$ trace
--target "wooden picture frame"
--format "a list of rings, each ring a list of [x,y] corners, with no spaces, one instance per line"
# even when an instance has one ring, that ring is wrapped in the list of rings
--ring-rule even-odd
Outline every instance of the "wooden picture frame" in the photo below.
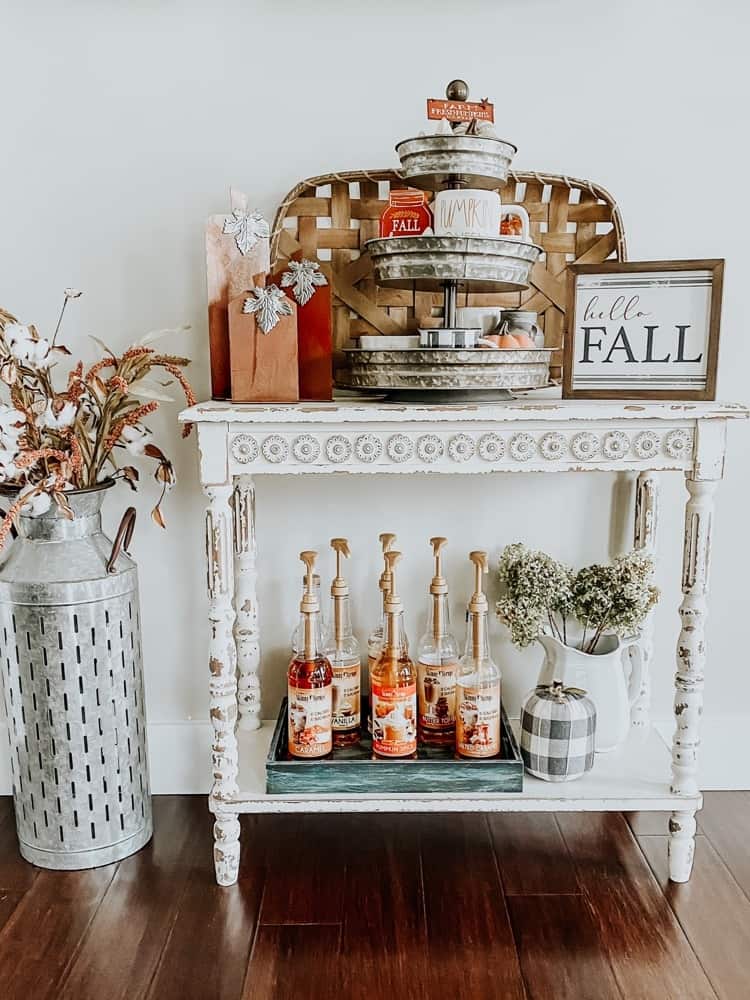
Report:
[[[715,400],[724,268],[724,259],[574,263],[568,266],[566,324],[563,348],[563,399],[652,399]],[[670,369],[660,367],[670,364],[677,366]],[[614,366],[603,371],[605,363]]]

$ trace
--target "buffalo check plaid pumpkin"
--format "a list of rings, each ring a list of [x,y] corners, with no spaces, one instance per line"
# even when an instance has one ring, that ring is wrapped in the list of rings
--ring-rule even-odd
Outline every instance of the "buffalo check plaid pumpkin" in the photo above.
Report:
[[[581,689],[565,688],[560,681],[553,681],[551,685],[539,685],[523,706],[521,717],[520,748],[526,769],[530,774],[548,781],[567,781],[576,779],[590,770],[594,762],[594,740],[596,724],[596,711],[593,703]]]

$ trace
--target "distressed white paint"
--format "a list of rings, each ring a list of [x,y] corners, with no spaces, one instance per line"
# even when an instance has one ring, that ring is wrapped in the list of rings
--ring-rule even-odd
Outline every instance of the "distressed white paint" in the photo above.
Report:
[[[634,548],[648,553],[655,560],[659,513],[659,477],[651,471],[639,473],[636,485],[634,539]],[[653,655],[654,610],[652,609],[642,626],[639,655],[641,656],[641,681],[640,690],[632,710],[632,725],[637,726],[649,725],[650,715],[651,685],[651,670]]]
[[[241,475],[235,481],[233,500],[235,560],[235,603],[236,619],[234,632],[237,647],[239,723],[240,728],[251,730],[260,728],[260,684],[258,673],[260,662],[260,652],[258,618],[255,522],[255,493],[251,476]]]
[[[485,794],[452,794],[448,791],[438,794],[390,794],[378,793],[295,795],[267,795],[265,791],[265,759],[275,723],[267,720],[259,731],[239,734],[241,787],[231,802],[233,808],[244,813],[333,812],[398,812],[605,811],[619,810],[650,811],[695,810],[702,804],[701,796],[676,796],[669,790],[669,749],[662,737],[653,729],[632,730],[627,743],[614,752],[598,756],[595,767],[581,779],[567,783],[551,783],[524,774],[524,790],[519,793]],[[511,724],[518,730],[517,720]]]
[[[239,826],[233,818],[237,812],[330,811],[532,811],[536,809],[670,809],[670,872],[677,881],[687,880],[692,862],[695,811],[702,803],[697,781],[698,720],[702,707],[705,605],[714,478],[723,472],[726,419],[748,416],[743,407],[669,404],[517,404],[507,409],[494,406],[453,407],[332,404],[292,407],[204,404],[183,413],[180,419],[207,420],[206,426],[225,430],[212,436],[212,445],[223,453],[201,458],[202,475],[226,468],[228,481],[236,475],[233,521],[227,515],[232,482],[204,486],[211,501],[207,516],[211,646],[211,715],[214,728],[214,783],[209,801],[215,816],[216,877],[223,885],[235,881],[239,860]],[[681,617],[675,701],[676,730],[672,753],[672,786],[667,785],[663,747],[658,735],[647,728],[648,681],[643,689],[626,753],[599,758],[592,773],[562,789],[526,776],[525,792],[517,795],[481,796],[422,795],[266,796],[263,767],[271,729],[258,731],[238,782],[235,640],[240,650],[239,702],[247,714],[244,729],[257,730],[260,695],[257,673],[258,641],[256,612],[254,494],[249,469],[271,474],[372,471],[396,473],[405,469],[451,474],[459,465],[465,472],[542,471],[637,470],[635,545],[651,553],[655,549],[657,486],[653,468],[683,470],[689,491],[685,520]],[[234,602],[240,613],[235,624],[229,585],[235,587]],[[227,560],[236,552],[237,581]],[[288,433],[284,417],[293,415],[294,433]],[[651,636],[646,632],[646,658],[651,659]]]
[[[238,760],[236,731],[237,713],[236,648],[233,628],[235,620],[232,597],[234,585],[232,534],[231,484],[204,486],[209,501],[206,517],[206,552],[209,607],[209,683],[210,717],[214,732],[212,748],[213,781],[211,793],[215,816],[214,835],[215,840],[214,855],[216,877],[219,884],[228,885],[236,881],[239,859],[239,825],[231,810],[224,810],[223,803],[230,801],[237,791]]]
[[[669,874],[671,881],[680,883],[688,881],[692,871],[695,849],[695,837],[696,829],[695,810],[675,811],[670,815],[669,828],[670,835],[668,847]]]
[[[504,403],[482,403],[450,405],[385,403],[367,400],[342,399],[333,403],[326,402],[293,404],[235,404],[223,401],[206,401],[184,411],[180,416],[180,420],[207,423],[266,424],[285,423],[304,424],[405,422],[427,420],[431,423],[459,421],[464,424],[474,421],[487,422],[501,421],[505,424],[532,420],[556,422],[562,419],[586,425],[589,421],[610,420],[641,422],[645,420],[664,421],[692,419],[727,419],[746,416],[747,412],[743,405],[723,402],[702,402],[578,400],[559,400],[559,392],[552,389],[540,391],[520,400]]]

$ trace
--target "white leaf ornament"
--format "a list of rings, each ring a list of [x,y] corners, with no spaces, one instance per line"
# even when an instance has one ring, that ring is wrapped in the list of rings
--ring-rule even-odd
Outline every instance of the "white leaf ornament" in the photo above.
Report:
[[[295,300],[303,307],[313,296],[316,286],[324,286],[328,284],[326,277],[320,270],[319,263],[304,259],[300,261],[290,260],[288,264],[288,268],[281,276],[281,287],[291,287]]]
[[[283,315],[291,315],[293,311],[292,305],[286,295],[277,285],[272,284],[265,287],[256,287],[252,289],[254,297],[248,297],[243,304],[243,313],[247,314],[251,313],[255,314],[257,323],[264,334],[269,334]]]

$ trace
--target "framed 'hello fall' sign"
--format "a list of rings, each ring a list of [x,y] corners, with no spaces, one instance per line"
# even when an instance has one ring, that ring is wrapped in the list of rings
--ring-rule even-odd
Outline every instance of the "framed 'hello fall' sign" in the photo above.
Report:
[[[563,352],[563,398],[613,398],[715,400],[724,260],[700,260],[569,264],[567,326]]]

